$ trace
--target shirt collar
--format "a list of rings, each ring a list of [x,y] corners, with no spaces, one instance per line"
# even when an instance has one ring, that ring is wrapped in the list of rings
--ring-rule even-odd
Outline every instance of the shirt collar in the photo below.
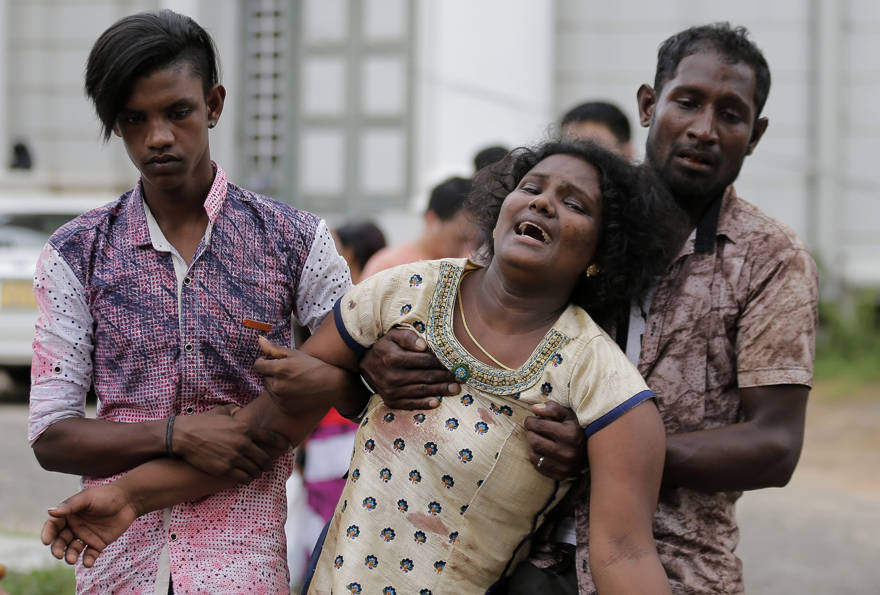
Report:
[[[723,198],[717,222],[717,235],[722,235],[729,239],[732,243],[735,243],[740,234],[741,230],[736,224],[734,218],[734,214],[738,197],[732,185],[728,187]]]
[[[727,213],[735,196],[735,192],[732,185],[727,187],[723,195],[709,205],[697,226],[694,247],[695,253],[710,253],[714,251],[717,236],[724,235],[734,241],[730,234],[730,228],[724,224],[726,217],[722,217],[722,212]]]
[[[152,244],[150,229],[145,213],[147,207],[143,194],[142,182],[140,179],[130,194],[127,210],[129,217],[129,231],[131,235],[132,243],[136,246],[144,246]],[[209,227],[214,224],[226,199],[228,188],[228,179],[225,173],[219,165],[212,161],[212,165],[215,171],[214,180],[203,204],[209,219]]]

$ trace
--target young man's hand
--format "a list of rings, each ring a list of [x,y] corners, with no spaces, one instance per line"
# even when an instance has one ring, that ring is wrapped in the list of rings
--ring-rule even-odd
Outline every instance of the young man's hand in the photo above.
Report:
[[[73,565],[82,554],[84,567],[91,567],[104,548],[118,538],[131,524],[137,516],[137,510],[126,492],[117,485],[112,483],[107,485],[88,489],[78,493],[53,508],[49,509],[50,518],[45,522],[41,532],[41,541],[50,547],[51,552],[55,557]]]
[[[439,405],[438,396],[456,395],[460,390],[453,374],[444,367],[434,355],[427,350],[427,343],[413,331],[408,329],[397,328],[391,330],[366,352],[360,362],[360,371],[369,384],[382,398],[388,407],[399,409],[432,409]]]
[[[279,408],[289,415],[294,417],[315,409],[319,402],[326,402],[329,407],[336,395],[327,393],[329,365],[300,349],[293,349],[279,345],[261,337],[258,344],[265,355],[257,359],[254,365],[254,370],[263,377],[263,384],[268,393],[273,397]]]
[[[526,418],[524,422],[526,436],[530,449],[530,460],[542,474],[553,479],[560,480],[572,477],[584,471],[588,464],[585,434],[573,412],[560,404],[553,401],[533,405],[532,410],[535,416]]]
[[[174,421],[172,447],[175,454],[197,469],[214,476],[230,478],[239,483],[248,483],[272,468],[274,459],[288,449],[286,438],[260,428],[253,428],[232,416],[234,405],[223,405],[202,414],[179,416]]]

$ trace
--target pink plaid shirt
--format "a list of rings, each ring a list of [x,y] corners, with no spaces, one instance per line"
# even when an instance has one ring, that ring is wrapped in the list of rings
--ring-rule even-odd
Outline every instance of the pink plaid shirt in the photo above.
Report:
[[[256,331],[242,326],[244,317],[273,324],[267,336],[277,343],[290,344],[291,314],[308,327],[316,326],[351,285],[347,266],[337,252],[326,224],[314,215],[239,188],[217,166],[214,182],[204,204],[211,223],[188,269],[147,213],[139,185],[112,203],[85,214],[59,229],[46,244],[35,272],[35,291],[41,312],[34,341],[29,438],[32,444],[48,426],[64,418],[84,416],[85,393],[93,381],[99,400],[97,418],[121,422],[137,422],[203,412],[222,404],[246,405],[260,393],[263,384],[251,367],[259,354]],[[278,459],[273,470],[250,484],[140,517],[121,538],[105,550],[92,569],[77,568],[78,592],[113,593],[167,592],[170,574],[176,593],[289,592],[284,530],[286,504],[284,484],[292,469],[288,454]],[[82,478],[86,488],[112,479]]]

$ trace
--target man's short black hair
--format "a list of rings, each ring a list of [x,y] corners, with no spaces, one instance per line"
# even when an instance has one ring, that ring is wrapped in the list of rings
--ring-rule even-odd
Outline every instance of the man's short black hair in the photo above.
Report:
[[[563,117],[560,123],[560,129],[571,123],[595,122],[606,126],[616,138],[619,143],[624,144],[631,140],[631,129],[629,119],[616,105],[603,101],[590,101],[578,105],[570,109]]]
[[[97,114],[102,124],[104,140],[109,139],[118,116],[128,99],[135,80],[182,60],[190,64],[193,73],[202,79],[205,95],[219,81],[219,67],[215,45],[209,34],[190,17],[166,9],[156,12],[140,13],[124,17],[109,27],[95,42],[87,61],[85,81],[85,92],[94,103]]]
[[[386,240],[380,228],[374,223],[370,221],[365,221],[343,225],[335,230],[340,242],[343,246],[352,248],[355,261],[362,269],[373,254],[386,246]]]
[[[498,145],[494,145],[483,148],[474,155],[473,161],[474,165],[474,170],[478,171],[483,168],[493,164],[503,159],[508,154],[509,150],[505,147]]]
[[[754,98],[756,109],[756,118],[760,115],[768,97],[771,81],[769,67],[761,51],[748,37],[749,31],[743,26],[732,27],[727,21],[688,28],[670,37],[663,42],[658,51],[658,59],[654,84],[655,93],[659,96],[663,85],[674,77],[679,64],[685,57],[704,51],[715,51],[731,64],[744,63],[753,69],[756,79]]]
[[[467,178],[455,177],[451,177],[434,187],[431,193],[428,205],[426,210],[436,214],[440,220],[446,221],[452,218],[461,210],[472,187],[472,180]]]

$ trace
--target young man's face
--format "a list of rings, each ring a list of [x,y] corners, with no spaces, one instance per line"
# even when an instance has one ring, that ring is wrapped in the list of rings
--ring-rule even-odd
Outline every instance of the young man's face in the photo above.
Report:
[[[684,57],[679,64],[674,77],[666,82],[659,97],[647,86],[640,87],[638,96],[642,126],[650,126],[646,149],[647,160],[657,172],[685,209],[697,213],[736,179],[745,158],[757,144],[767,125],[766,118],[756,119],[757,113],[754,97],[756,81],[754,69],[741,62],[731,64],[714,51],[704,51]]]
[[[208,137],[209,126],[217,121],[222,111],[225,92],[221,86],[215,86],[205,95],[201,78],[194,74],[189,63],[185,61],[170,65],[135,80],[128,100],[118,116],[114,132],[122,138],[129,156],[141,174],[147,195],[152,188],[164,193],[182,193],[203,191],[204,184],[209,183],[213,176],[210,160]]]

